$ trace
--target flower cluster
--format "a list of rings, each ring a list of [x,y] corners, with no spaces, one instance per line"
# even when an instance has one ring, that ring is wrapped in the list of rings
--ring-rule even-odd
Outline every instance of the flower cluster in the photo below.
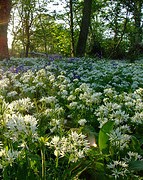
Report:
[[[128,179],[128,177],[135,178],[135,179],[137,178],[138,180],[139,176],[135,175],[133,170],[130,170],[128,169],[129,165],[130,162],[139,160],[143,161],[142,156],[141,156],[137,153],[136,153],[129,151],[125,157],[121,159],[123,160],[122,161],[118,161],[118,160],[113,161],[109,164],[107,166],[111,171],[112,172],[112,176],[114,176],[116,180],[117,179],[124,178]]]
[[[10,62],[0,61],[0,136],[1,140],[0,145],[0,154],[3,160],[3,172],[10,168],[17,169],[16,163],[21,157],[22,162],[19,164],[25,168],[25,164],[29,165],[29,173],[33,171],[38,180],[40,177],[36,174],[42,174],[44,166],[47,170],[52,171],[51,163],[55,162],[55,156],[59,161],[59,163],[72,169],[72,165],[77,163],[83,159],[85,160],[85,165],[79,163],[84,170],[86,164],[93,164],[98,168],[101,168],[101,172],[107,172],[106,177],[110,177],[110,173],[116,179],[123,178],[129,179],[130,174],[140,176],[140,173],[130,170],[130,162],[135,161],[142,161],[142,141],[143,119],[143,67],[141,63],[130,64],[126,62],[110,61],[80,58],[70,59],[62,59],[53,61],[35,58],[18,59],[12,58]],[[43,139],[47,137],[46,143],[39,143],[38,139]],[[107,143],[102,146],[102,137],[100,140],[99,136],[105,134],[103,141]],[[56,173],[63,170],[54,168],[55,178],[56,179]],[[112,122],[112,127],[107,127],[108,122]],[[86,157],[92,152],[92,157]],[[103,165],[96,166],[95,162]],[[99,162],[96,160],[101,156]],[[97,158],[94,163],[92,159]],[[69,164],[64,164],[67,160]],[[16,176],[11,178],[18,179]],[[89,138],[91,142],[89,147]],[[104,162],[106,156],[106,165]],[[41,165],[42,173],[40,169]]]
[[[87,139],[86,140],[86,136],[81,133],[79,134],[75,131],[71,131],[71,132],[67,137],[63,137],[61,138],[58,136],[54,136],[51,140],[50,142],[46,143],[50,148],[54,148],[54,155],[57,157],[64,157],[64,156],[68,157],[69,161],[74,162],[78,161],[79,159],[85,157],[86,152],[89,150],[89,143]]]

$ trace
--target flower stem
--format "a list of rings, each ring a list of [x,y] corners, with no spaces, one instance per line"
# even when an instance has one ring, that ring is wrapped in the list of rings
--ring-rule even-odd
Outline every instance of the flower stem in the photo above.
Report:
[[[41,151],[42,165],[42,180],[46,180],[46,171],[45,158],[45,149],[43,148],[42,147]]]

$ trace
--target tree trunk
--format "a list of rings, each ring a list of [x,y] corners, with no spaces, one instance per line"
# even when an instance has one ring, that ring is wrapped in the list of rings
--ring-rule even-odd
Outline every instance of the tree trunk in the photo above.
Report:
[[[25,21],[25,28],[26,42],[26,48],[25,46],[26,50],[25,53],[25,57],[28,57],[29,53],[30,43],[30,30],[29,19],[29,15],[28,17]]]
[[[134,1],[133,15],[134,21],[134,33],[130,48],[129,53],[128,53],[132,63],[133,61],[134,63],[135,59],[137,59],[139,55],[143,53],[142,36],[142,11],[143,1],[139,0],[138,0]]]
[[[46,30],[43,24],[42,20],[41,16],[42,18],[42,14],[39,14],[39,18],[40,24],[42,30],[44,43],[44,50],[47,57],[48,55],[47,43],[47,39]],[[39,8],[40,10],[42,8],[40,4],[40,0],[38,0]]]
[[[8,45],[7,40],[7,32],[8,24],[10,16],[11,4],[11,0],[0,0],[0,60],[7,59],[9,59]]]
[[[74,57],[74,28],[73,15],[73,2],[74,1],[70,0],[70,28],[71,42],[71,57]]]
[[[76,56],[82,57],[83,55],[84,57],[86,46],[86,45],[88,34],[90,24],[91,14],[92,4],[92,0],[84,0],[83,14],[81,24],[79,37],[76,50]]]
[[[135,2],[133,16],[134,14],[135,29],[135,35],[134,44],[137,45],[141,43],[142,41],[142,28],[141,24],[142,18],[142,5],[143,3],[139,0]]]

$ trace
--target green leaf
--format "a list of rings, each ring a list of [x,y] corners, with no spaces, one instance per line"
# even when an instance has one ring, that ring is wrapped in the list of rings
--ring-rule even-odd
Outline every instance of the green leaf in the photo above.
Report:
[[[108,134],[110,133],[113,128],[114,124],[114,121],[110,121],[106,122],[100,130],[99,133],[98,142],[100,151],[105,154],[108,154],[109,152],[109,145],[108,141],[109,143],[109,138]]]
[[[102,172],[104,172],[104,164],[100,162],[96,162],[96,170],[101,173]]]
[[[129,169],[137,171],[143,170],[143,161],[131,161],[129,164]]]
[[[136,137],[132,135],[131,140],[130,147],[132,150],[132,151],[136,150],[138,153],[141,151],[140,145],[141,146],[140,142],[139,141]]]

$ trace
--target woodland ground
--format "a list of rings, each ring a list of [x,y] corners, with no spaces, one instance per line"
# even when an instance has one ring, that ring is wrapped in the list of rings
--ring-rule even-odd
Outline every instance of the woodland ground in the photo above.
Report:
[[[1,176],[4,180],[13,179],[23,179],[21,180],[32,179],[65,180],[69,179],[73,180],[78,179],[98,179],[100,180],[117,179],[136,180],[143,179],[143,77],[143,60],[139,60],[134,63],[130,63],[125,61],[105,60],[99,60],[87,58],[71,58],[58,60],[54,59],[49,60],[40,58],[29,58],[25,59],[11,58],[11,61],[0,61],[0,155],[1,157],[0,162]]]

